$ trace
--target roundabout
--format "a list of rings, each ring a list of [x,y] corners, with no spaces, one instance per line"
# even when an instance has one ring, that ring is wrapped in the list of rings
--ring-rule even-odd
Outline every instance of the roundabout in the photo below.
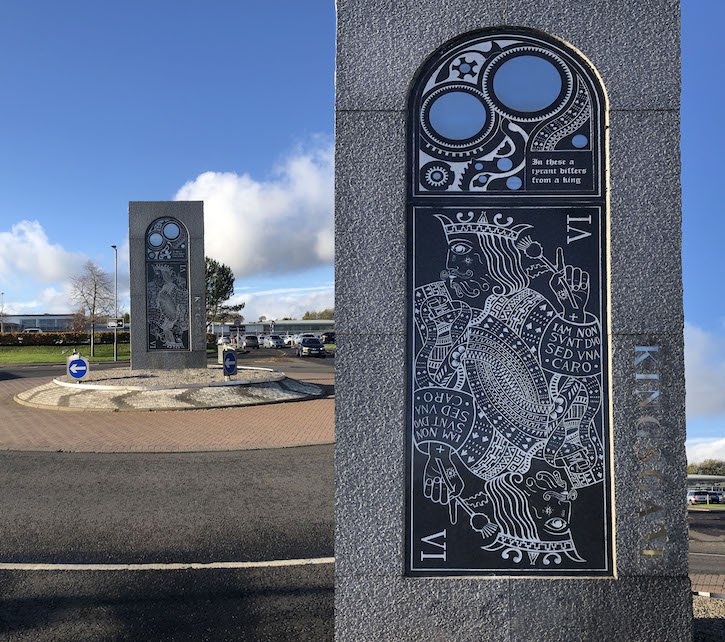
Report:
[[[320,386],[295,380],[278,371],[259,367],[244,367],[239,369],[236,379],[224,380],[221,367],[211,365],[202,369],[168,370],[132,370],[128,368],[93,372],[82,382],[75,381],[66,374],[43,384],[15,394],[13,399],[19,404],[46,410],[127,412],[132,411],[161,411],[223,408],[306,400],[322,396],[323,390]]]
[[[81,385],[103,385],[100,376],[116,378],[115,383],[121,383],[125,368],[96,364],[90,376],[99,375],[83,384],[58,385],[52,381],[64,379],[65,366],[21,366],[5,368],[0,373],[0,451],[34,451],[104,453],[169,453],[225,451],[272,448],[332,443],[334,439],[334,360],[304,362],[277,353],[265,357],[244,355],[242,363],[268,373],[275,379],[246,385],[160,390],[84,390]],[[116,403],[137,404],[146,397],[156,396],[158,404],[152,412],[130,412],[107,410],[86,412],[69,404],[80,402],[80,394],[116,399]],[[236,394],[235,404],[187,407],[185,412],[179,412],[183,404],[200,395],[216,395],[216,401]],[[39,404],[53,395],[58,399],[71,393],[65,412],[52,412],[54,407]],[[248,368],[239,367],[238,382],[247,379]],[[220,369],[210,368],[219,384],[223,381]],[[177,404],[173,409],[165,410],[161,402]],[[245,394],[247,405],[239,404]],[[294,400],[299,403],[280,403]]]

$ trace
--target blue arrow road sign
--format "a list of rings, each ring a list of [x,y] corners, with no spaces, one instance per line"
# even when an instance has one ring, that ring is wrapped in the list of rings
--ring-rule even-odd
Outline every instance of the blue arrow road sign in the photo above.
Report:
[[[236,357],[233,352],[229,351],[225,351],[223,360],[223,364],[224,374],[228,376],[231,375],[236,374],[237,368],[237,362]]]
[[[76,379],[81,379],[87,374],[89,366],[87,361],[84,358],[81,357],[70,360],[68,363],[68,372],[70,376]]]

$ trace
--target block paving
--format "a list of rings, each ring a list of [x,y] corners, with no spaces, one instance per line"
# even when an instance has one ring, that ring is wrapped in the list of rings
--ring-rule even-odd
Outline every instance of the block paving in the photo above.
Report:
[[[89,412],[46,410],[23,406],[13,401],[13,395],[52,381],[50,377],[13,379],[0,381],[0,450],[91,452],[186,452],[255,449],[332,443],[334,439],[334,395],[321,399],[235,408],[175,411],[133,412]],[[305,382],[327,386],[334,386],[334,374],[296,373],[295,378]]]

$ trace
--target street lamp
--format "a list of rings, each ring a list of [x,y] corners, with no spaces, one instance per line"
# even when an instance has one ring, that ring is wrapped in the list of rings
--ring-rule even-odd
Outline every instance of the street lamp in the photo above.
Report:
[[[114,249],[115,255],[115,307],[114,330],[114,362],[118,362],[117,335],[118,304],[118,300],[117,273],[117,246],[115,245],[110,246]]]

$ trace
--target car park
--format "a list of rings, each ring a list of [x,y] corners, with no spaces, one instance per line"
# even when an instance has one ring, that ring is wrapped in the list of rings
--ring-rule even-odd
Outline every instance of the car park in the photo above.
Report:
[[[223,345],[232,343],[230,338],[225,336],[226,337],[222,337],[217,340],[217,345]]]
[[[721,495],[715,492],[710,492],[708,493],[709,497],[709,503],[713,504],[714,503],[720,504],[720,496]]]
[[[298,335],[296,335],[296,345],[298,345],[299,346],[303,339],[318,339],[317,335],[316,335],[312,333],[302,333]]]
[[[269,348],[284,348],[284,343],[282,339],[279,335],[270,335],[265,338],[264,343],[264,347]]]
[[[297,357],[314,356],[324,358],[326,355],[326,350],[323,344],[316,337],[306,337],[301,339],[297,347]]]
[[[253,348],[259,349],[259,343],[258,339],[256,335],[245,335],[242,341],[242,347],[246,349]]]
[[[324,344],[334,344],[335,342],[335,332],[325,332],[320,335],[320,341]]]
[[[291,335],[287,334],[283,339],[285,347],[294,347],[295,345],[295,335]]]

